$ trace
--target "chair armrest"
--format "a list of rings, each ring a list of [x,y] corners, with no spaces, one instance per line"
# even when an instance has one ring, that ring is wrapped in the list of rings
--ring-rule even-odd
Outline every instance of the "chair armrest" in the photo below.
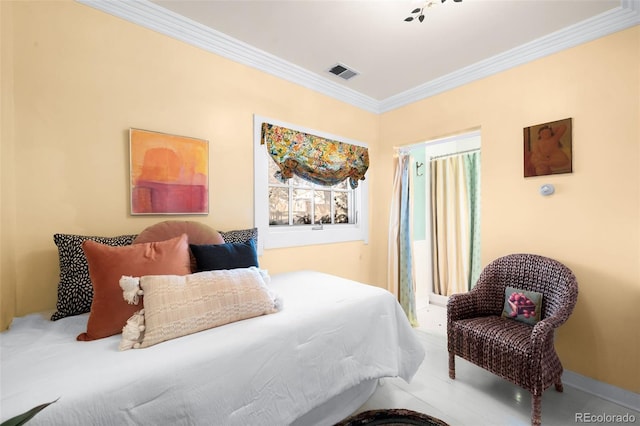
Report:
[[[530,337],[532,346],[534,348],[534,352],[538,349],[543,348],[550,340],[552,343],[555,329],[557,327],[554,321],[549,321],[549,318],[539,321],[534,325],[533,330]]]
[[[480,316],[480,310],[477,301],[478,297],[476,292],[471,291],[466,293],[459,293],[449,296],[447,307],[447,321],[453,321]]]
[[[561,309],[554,314],[539,321],[535,324],[531,337],[533,344],[539,344],[550,337],[553,341],[553,334],[554,330],[566,322],[572,310]]]
[[[555,315],[541,320],[534,325],[530,339],[531,339],[531,343],[534,366],[538,367],[542,362],[543,357],[553,348],[554,342],[554,331],[567,320],[560,315]]]

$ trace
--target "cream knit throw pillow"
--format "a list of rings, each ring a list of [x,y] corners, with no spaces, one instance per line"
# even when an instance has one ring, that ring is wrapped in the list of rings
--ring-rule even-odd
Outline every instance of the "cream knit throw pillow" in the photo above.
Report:
[[[168,340],[244,319],[277,312],[280,308],[281,302],[272,290],[267,286],[268,276],[265,271],[252,267],[227,270],[206,271],[183,276],[169,275],[144,276],[139,278],[123,276],[120,281],[125,300],[132,304],[138,304],[138,296],[143,294],[144,309],[132,316],[124,327],[120,349],[143,348]]]

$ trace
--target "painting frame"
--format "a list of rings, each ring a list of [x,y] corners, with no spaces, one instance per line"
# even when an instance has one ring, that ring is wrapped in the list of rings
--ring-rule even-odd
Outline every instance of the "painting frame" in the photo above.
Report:
[[[524,177],[544,176],[558,174],[573,173],[573,121],[571,117],[564,119],[543,123],[523,128],[524,158]]]
[[[131,215],[207,215],[209,211],[209,142],[203,139],[135,128],[129,128],[129,143],[130,211]]]

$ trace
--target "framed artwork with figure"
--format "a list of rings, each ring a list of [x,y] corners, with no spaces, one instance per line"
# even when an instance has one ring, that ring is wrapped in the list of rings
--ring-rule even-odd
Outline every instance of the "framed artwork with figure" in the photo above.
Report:
[[[207,214],[209,206],[208,193],[208,141],[200,139],[131,128],[130,133],[130,191],[132,215],[177,214]]]
[[[555,174],[572,173],[572,118],[566,119],[544,123],[524,128],[524,177],[538,176]]]

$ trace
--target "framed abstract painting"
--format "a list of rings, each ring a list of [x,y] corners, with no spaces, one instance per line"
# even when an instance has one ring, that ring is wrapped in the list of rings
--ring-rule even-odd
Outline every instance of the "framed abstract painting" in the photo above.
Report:
[[[130,197],[132,215],[181,214],[208,214],[209,205],[208,194],[208,141],[201,139],[130,128]]]

